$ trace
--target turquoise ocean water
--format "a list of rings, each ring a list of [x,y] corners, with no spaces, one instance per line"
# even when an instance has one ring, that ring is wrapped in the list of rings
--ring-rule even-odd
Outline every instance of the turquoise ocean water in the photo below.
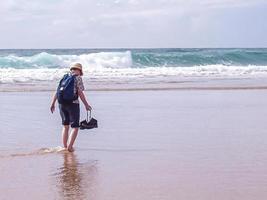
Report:
[[[267,75],[267,49],[26,49],[28,50],[12,49],[6,50],[2,49],[0,52],[0,83],[8,83],[58,80],[61,76],[63,72],[67,71],[69,65],[74,62],[79,62],[83,64],[85,73],[85,77],[90,74],[90,77],[95,80],[138,78],[154,77],[156,79],[162,77],[174,76],[178,77],[199,76],[203,77],[220,76],[263,76]]]

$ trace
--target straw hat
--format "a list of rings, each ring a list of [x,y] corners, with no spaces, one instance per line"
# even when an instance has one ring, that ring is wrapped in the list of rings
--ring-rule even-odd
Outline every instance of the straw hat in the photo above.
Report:
[[[81,74],[81,77],[83,75],[82,64],[78,63],[75,63],[70,66],[70,70],[75,69],[76,69],[80,70]]]

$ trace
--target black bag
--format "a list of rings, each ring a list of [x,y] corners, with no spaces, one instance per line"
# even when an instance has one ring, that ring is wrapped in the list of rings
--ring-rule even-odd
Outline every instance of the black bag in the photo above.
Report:
[[[87,119],[80,122],[80,128],[81,130],[88,129],[98,128],[98,125],[97,120],[91,117],[91,110],[90,113],[90,118],[88,118],[88,110],[87,113]]]

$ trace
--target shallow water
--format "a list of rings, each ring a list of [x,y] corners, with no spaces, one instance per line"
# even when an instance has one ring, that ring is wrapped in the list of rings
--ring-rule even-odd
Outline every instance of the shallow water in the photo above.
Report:
[[[94,109],[93,114],[99,121],[99,128],[89,131],[80,131],[77,140],[74,153],[69,153],[60,148],[60,120],[58,111],[53,115],[49,113],[50,92],[39,92],[1,93],[0,103],[1,109],[0,119],[1,123],[0,132],[0,199],[93,199],[97,200],[114,199],[145,199],[230,200],[255,200],[264,199],[267,195],[267,126],[266,119],[267,113],[266,92],[257,90],[223,91],[177,91],[88,92],[88,97]],[[82,119],[86,114],[82,109]]]

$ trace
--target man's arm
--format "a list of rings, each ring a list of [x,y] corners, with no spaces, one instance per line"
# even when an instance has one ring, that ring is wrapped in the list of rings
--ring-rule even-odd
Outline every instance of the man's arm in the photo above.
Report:
[[[88,102],[87,101],[83,91],[81,89],[80,91],[79,89],[78,94],[84,105],[87,111],[89,110],[93,110],[92,109]]]
[[[52,114],[55,110],[55,105],[57,98],[56,91],[53,95],[51,104],[50,109],[50,110]]]

